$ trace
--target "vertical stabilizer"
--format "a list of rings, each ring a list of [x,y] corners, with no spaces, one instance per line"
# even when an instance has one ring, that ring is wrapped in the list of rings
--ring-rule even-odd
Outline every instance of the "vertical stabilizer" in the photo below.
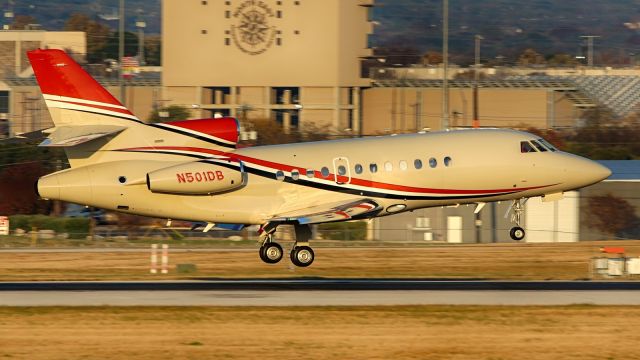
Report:
[[[68,125],[122,125],[122,121],[139,121],[137,117],[124,107],[120,102],[64,52],[60,50],[52,49],[43,50],[40,49],[28,52],[28,56],[55,126]],[[78,116],[80,112],[85,116]]]

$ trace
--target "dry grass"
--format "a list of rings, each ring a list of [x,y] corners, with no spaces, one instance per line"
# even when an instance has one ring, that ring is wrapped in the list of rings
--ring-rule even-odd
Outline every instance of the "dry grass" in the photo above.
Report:
[[[583,279],[589,277],[589,259],[600,254],[598,249],[604,245],[625,247],[629,256],[640,256],[640,241],[590,242],[550,244],[495,244],[434,246],[410,248],[316,248],[316,261],[310,268],[297,268],[291,265],[287,258],[275,265],[266,265],[259,260],[257,251],[236,250],[216,251],[177,251],[170,253],[170,275],[149,275],[149,253],[145,251],[135,252],[119,252],[113,249],[102,252],[57,252],[53,250],[45,252],[0,252],[0,281],[18,280],[104,280],[165,279],[223,277],[286,277],[307,276],[330,277],[388,277],[456,278],[511,279],[517,280],[536,279]],[[193,274],[176,274],[175,265],[180,263],[191,263],[197,265],[198,272]]]
[[[85,308],[0,308],[0,358],[19,359],[270,359],[474,359],[534,359],[640,359],[638,325],[640,321],[640,307],[599,307],[587,305],[558,307],[467,307],[445,306],[395,307],[247,308],[186,307],[182,308],[129,307]]]

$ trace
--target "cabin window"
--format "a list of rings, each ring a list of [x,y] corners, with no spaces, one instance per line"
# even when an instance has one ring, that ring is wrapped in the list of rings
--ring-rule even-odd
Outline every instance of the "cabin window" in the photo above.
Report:
[[[407,162],[403,160],[402,159],[399,163],[399,166],[400,170],[405,171],[407,170],[408,166],[407,167]]]
[[[346,176],[347,170],[346,172],[346,167],[342,165],[340,165],[337,167],[338,175],[344,176],[345,174]]]
[[[385,162],[384,166],[385,170],[385,171],[390,172],[393,170],[393,166],[391,162]]]
[[[520,143],[520,147],[521,153],[527,153],[536,152],[535,148],[527,141],[523,141]]]
[[[447,168],[448,167],[452,165],[452,161],[451,157],[448,156],[444,158],[444,164]]]
[[[377,164],[373,163],[372,162],[369,166],[371,173],[376,173],[378,170]]]
[[[291,175],[292,179],[297,181],[298,180],[299,180],[300,175],[299,170],[295,169],[291,171]]]
[[[538,150],[541,152],[544,152],[549,151],[546,148],[536,141],[534,140],[531,141],[531,142],[536,148]]]
[[[360,164],[356,164],[355,166],[355,170],[356,174],[361,174],[363,171],[363,166]]]
[[[306,172],[306,176],[309,178],[314,178],[315,176],[315,171],[311,169],[307,169]]]
[[[419,159],[415,159],[414,162],[414,166],[417,170],[421,169],[423,165],[421,160]]]
[[[280,181],[283,181],[285,178],[284,172],[280,170],[276,172],[276,179]]]
[[[330,174],[329,169],[327,167],[323,167],[321,170],[321,173],[324,178],[328,178]]]
[[[437,165],[437,160],[434,158],[430,158],[429,161],[429,165],[431,168],[435,168]]]

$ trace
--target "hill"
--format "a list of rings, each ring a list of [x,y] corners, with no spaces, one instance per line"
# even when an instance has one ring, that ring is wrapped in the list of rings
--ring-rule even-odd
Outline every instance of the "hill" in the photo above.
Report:
[[[515,62],[519,54],[527,48],[533,48],[545,56],[558,53],[565,53],[573,56],[585,54],[585,45],[580,35],[601,35],[596,41],[596,63],[614,64],[627,62],[640,53],[640,31],[634,28],[640,27],[640,4],[635,0],[527,0],[496,0],[488,1],[466,0],[450,0],[450,45],[453,61],[462,64],[472,62],[474,34],[481,34],[485,39],[482,44],[482,54],[485,62],[499,55],[504,56],[507,64]],[[442,32],[441,11],[442,0],[376,0],[372,18],[376,23],[372,45],[379,47],[411,47],[421,52],[441,50],[441,36]],[[12,1],[15,15],[32,15],[45,29],[60,30],[73,12],[85,13],[97,19],[102,15],[117,15],[118,0],[24,0]],[[128,30],[134,30],[137,9],[143,9],[148,34],[159,34],[161,30],[161,0],[126,0]],[[100,20],[114,28],[118,27],[116,21]],[[3,1],[3,7],[7,10],[7,1]]]
[[[533,48],[544,55],[548,55],[562,52],[573,55],[583,54],[585,50],[584,41],[580,39],[580,35],[597,35],[602,37],[596,40],[597,62],[606,63],[622,62],[640,52],[640,34],[636,28],[640,19],[640,4],[633,0],[565,0],[561,1],[541,0],[518,1],[508,0],[479,1],[473,0],[450,0],[450,46],[453,58],[463,59],[468,62],[473,57],[474,35],[479,34],[485,38],[482,44],[482,53],[485,60],[500,55],[505,56],[508,62],[513,62],[524,49]],[[423,52],[428,50],[441,51],[442,17],[442,0],[378,0],[374,9],[374,18],[377,22],[374,41],[377,46],[394,46],[401,44],[414,47]]]

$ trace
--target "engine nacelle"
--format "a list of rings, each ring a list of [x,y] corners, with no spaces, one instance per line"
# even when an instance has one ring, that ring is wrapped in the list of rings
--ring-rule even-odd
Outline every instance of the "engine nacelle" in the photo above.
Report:
[[[160,193],[194,195],[204,195],[231,191],[239,188],[245,185],[246,177],[242,163],[229,160],[216,160],[216,162],[208,160],[199,161],[181,164],[157,170],[147,174],[147,186],[150,191]]]

